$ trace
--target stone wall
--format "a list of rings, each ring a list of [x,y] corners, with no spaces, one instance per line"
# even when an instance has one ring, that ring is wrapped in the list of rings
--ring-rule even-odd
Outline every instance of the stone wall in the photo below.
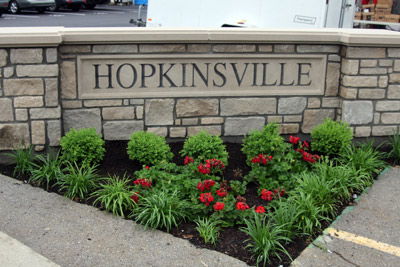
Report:
[[[254,129],[260,129],[269,122],[278,122],[281,134],[309,134],[312,128],[322,122],[327,117],[348,122],[354,129],[356,137],[384,136],[399,128],[400,119],[400,35],[396,33],[360,31],[308,32],[280,32],[258,31],[249,36],[244,32],[221,30],[221,35],[215,35],[219,30],[209,31],[209,35],[199,36],[177,30],[172,34],[157,30],[164,35],[149,37],[141,31],[133,32],[120,28],[113,33],[97,30],[92,34],[87,30],[58,30],[52,33],[63,38],[56,44],[43,43],[39,40],[30,47],[26,44],[18,46],[10,41],[6,44],[0,43],[0,68],[1,81],[0,98],[0,150],[15,149],[21,141],[24,145],[32,144],[38,152],[48,146],[58,146],[60,139],[69,129],[94,127],[106,140],[128,140],[132,132],[143,130],[156,133],[174,141],[196,133],[203,129],[226,138],[240,138]],[[79,57],[87,55],[121,56],[162,55],[194,55],[268,55],[281,56],[320,55],[326,58],[325,84],[318,95],[302,94],[300,90],[288,95],[259,95],[255,96],[218,94],[190,97],[173,96],[133,98],[129,97],[91,98],[81,98],[79,91]]]

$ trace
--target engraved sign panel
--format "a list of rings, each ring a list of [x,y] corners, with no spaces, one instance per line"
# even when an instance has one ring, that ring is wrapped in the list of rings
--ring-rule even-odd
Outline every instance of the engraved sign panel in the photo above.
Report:
[[[308,95],[324,95],[326,68],[326,55],[239,55],[234,54],[212,55],[176,55],[92,55],[78,56],[78,82],[79,98],[84,99],[125,98],[183,97],[228,96]]]

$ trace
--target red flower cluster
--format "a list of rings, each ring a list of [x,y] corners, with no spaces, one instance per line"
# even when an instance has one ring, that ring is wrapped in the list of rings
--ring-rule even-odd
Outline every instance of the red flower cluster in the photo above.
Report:
[[[145,169],[149,170],[150,169],[149,166],[145,166]]]
[[[201,194],[200,197],[200,201],[206,205],[207,206],[209,206],[212,201],[213,203],[213,199],[214,200],[212,195],[210,194],[212,193],[203,193],[205,194]]]
[[[224,205],[226,205],[222,202],[215,202],[217,203],[213,205],[214,210],[217,211],[222,210],[224,209]]]
[[[268,191],[265,189],[263,189],[261,193],[261,199],[269,201],[271,201],[273,197],[273,193],[272,191]]]
[[[314,155],[310,153],[304,152],[303,155],[303,160],[307,162],[314,163],[318,160],[321,159],[319,158],[321,157],[316,154],[314,154]]]
[[[262,206],[258,206],[255,210],[256,213],[265,213],[265,208]]]
[[[208,180],[203,181],[205,182],[199,182],[196,189],[201,190],[201,192],[205,191],[203,190],[210,191],[211,187],[215,185],[215,181],[214,181],[210,179]]]
[[[136,193],[130,197],[135,203],[138,203],[139,199],[139,197],[138,192],[134,192]]]
[[[273,190],[275,195],[278,195],[278,193],[280,197],[283,197],[286,192],[287,191],[283,188],[279,187],[278,188]]]
[[[237,210],[244,210],[249,209],[249,207],[246,203],[242,202],[237,202],[236,204]]]
[[[227,192],[224,188],[220,188],[220,189],[216,191],[217,195],[221,198],[225,198],[223,197],[227,196]]]
[[[261,164],[266,165],[268,162],[269,161],[273,159],[273,157],[272,156],[268,156],[268,157],[264,154],[259,154],[259,156],[258,157],[254,157],[251,161],[253,164],[258,163],[263,163]]]
[[[307,162],[314,163],[321,158],[316,154],[313,154],[306,152],[309,148],[309,145],[307,141],[303,141],[301,147],[295,150],[301,154],[302,154],[303,160]],[[299,140],[299,137],[296,137],[290,136],[290,142],[293,144],[298,144]]]
[[[298,144],[298,143],[300,139],[299,137],[290,136],[290,143],[294,144]]]
[[[188,156],[186,156],[184,161],[184,165],[188,165],[189,163],[193,163],[194,162],[193,158],[192,158]]]
[[[200,173],[205,174],[209,174],[210,172],[210,168],[209,168],[206,166],[202,164],[201,163],[198,167],[199,174]]]
[[[146,180],[148,179],[142,178],[135,180],[134,183],[136,185],[140,185],[144,188],[146,187],[150,188],[152,183],[153,182]]]
[[[221,170],[225,168],[224,163],[223,165],[222,161],[215,159],[210,159],[206,160],[206,165],[200,164],[198,167],[198,171],[203,174],[208,174],[211,172],[211,168],[216,168],[221,169]]]

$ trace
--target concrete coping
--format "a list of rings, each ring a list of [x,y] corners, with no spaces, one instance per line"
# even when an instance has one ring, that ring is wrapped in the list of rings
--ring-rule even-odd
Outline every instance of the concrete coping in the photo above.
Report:
[[[350,29],[337,29],[333,28],[319,29],[278,29],[256,28],[125,28],[76,28],[54,27],[43,27],[25,28],[2,28],[0,31],[0,47],[30,47],[57,46],[61,44],[106,44],[125,43],[129,44],[142,43],[254,43],[282,43],[338,45],[339,44],[350,46],[389,47],[400,47],[400,33],[392,31],[384,30]]]

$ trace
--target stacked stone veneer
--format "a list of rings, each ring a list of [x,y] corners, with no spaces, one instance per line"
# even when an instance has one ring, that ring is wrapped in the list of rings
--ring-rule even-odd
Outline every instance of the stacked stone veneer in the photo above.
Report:
[[[78,128],[94,127],[106,140],[128,140],[132,132],[143,130],[156,133],[171,139],[183,138],[197,133],[202,129],[223,137],[240,137],[254,129],[260,129],[269,122],[278,122],[282,134],[310,133],[311,129],[322,122],[327,117],[348,122],[353,127],[356,137],[385,136],[398,128],[400,121],[400,48],[371,47],[352,47],[343,45],[272,44],[151,44],[61,45],[56,48],[32,48],[0,49],[1,82],[0,101],[0,150],[15,148],[21,140],[26,144],[34,144],[37,151],[47,146],[57,146],[61,136],[73,127]],[[148,54],[221,54],[223,53],[255,54],[310,55],[320,54],[327,56],[326,77],[324,95],[302,95],[253,97],[185,97],[100,99],[79,99],[77,81],[77,55]]]

